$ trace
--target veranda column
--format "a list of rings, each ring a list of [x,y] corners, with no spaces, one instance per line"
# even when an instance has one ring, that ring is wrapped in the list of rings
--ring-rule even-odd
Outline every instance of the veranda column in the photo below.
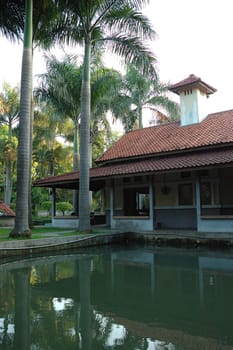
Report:
[[[198,175],[196,173],[196,181],[195,185],[196,195],[196,211],[197,227],[197,231],[199,231],[199,225],[201,213],[201,209],[200,192],[200,183]]]
[[[110,186],[110,228],[114,227],[113,226],[113,222],[114,208],[114,183],[112,179]]]
[[[153,181],[153,176],[150,176],[149,183],[149,217],[151,222],[152,230],[154,229],[154,210],[153,206],[154,200]]]
[[[56,215],[56,189],[54,188],[53,187],[51,191],[52,201],[52,216],[55,217]]]

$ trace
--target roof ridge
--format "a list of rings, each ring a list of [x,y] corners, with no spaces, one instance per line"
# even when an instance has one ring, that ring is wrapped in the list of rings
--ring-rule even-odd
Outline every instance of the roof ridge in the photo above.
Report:
[[[233,108],[231,109],[229,109],[222,111],[210,113],[207,115],[207,117],[212,116],[213,116],[226,113],[232,112],[233,114]],[[204,118],[203,122],[205,120]]]
[[[168,121],[163,123],[150,126],[148,126],[141,128],[131,130],[125,134],[123,136],[132,132],[138,132],[146,129],[157,128],[166,126],[172,124],[180,124],[180,120],[176,120],[174,121]]]

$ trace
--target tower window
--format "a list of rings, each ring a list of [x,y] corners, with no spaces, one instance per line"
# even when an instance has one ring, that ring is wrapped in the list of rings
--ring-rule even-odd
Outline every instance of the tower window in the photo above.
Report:
[[[187,95],[191,95],[192,93],[192,89],[188,89],[190,90],[185,90],[184,93],[185,97]]]

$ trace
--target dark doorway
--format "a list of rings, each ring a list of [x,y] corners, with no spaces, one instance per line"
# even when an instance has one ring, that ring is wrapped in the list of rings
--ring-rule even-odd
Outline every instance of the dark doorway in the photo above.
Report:
[[[141,188],[128,188],[124,189],[124,215],[127,216],[145,216],[149,215],[149,191],[148,187],[143,187]]]

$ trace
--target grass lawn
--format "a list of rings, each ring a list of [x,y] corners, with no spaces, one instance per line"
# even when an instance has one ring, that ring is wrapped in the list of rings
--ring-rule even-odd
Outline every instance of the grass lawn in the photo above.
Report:
[[[57,236],[61,237],[64,236],[76,235],[79,233],[73,229],[56,228],[48,227],[36,227],[32,229],[32,234],[31,239],[35,239],[46,238]],[[2,241],[15,240],[15,238],[9,238],[9,233],[11,232],[11,228],[1,228],[0,226],[0,242]]]
[[[43,227],[39,226],[41,227],[34,227],[32,230],[32,235],[30,239],[37,239],[53,237],[75,236],[80,234],[77,230],[73,229],[58,228],[48,227]],[[24,238],[10,238],[9,235],[10,231],[11,232],[12,228],[1,228],[0,226],[0,242],[13,240],[18,239],[26,239]],[[90,232],[93,234],[108,234],[109,230],[107,229],[99,228],[95,228]]]

